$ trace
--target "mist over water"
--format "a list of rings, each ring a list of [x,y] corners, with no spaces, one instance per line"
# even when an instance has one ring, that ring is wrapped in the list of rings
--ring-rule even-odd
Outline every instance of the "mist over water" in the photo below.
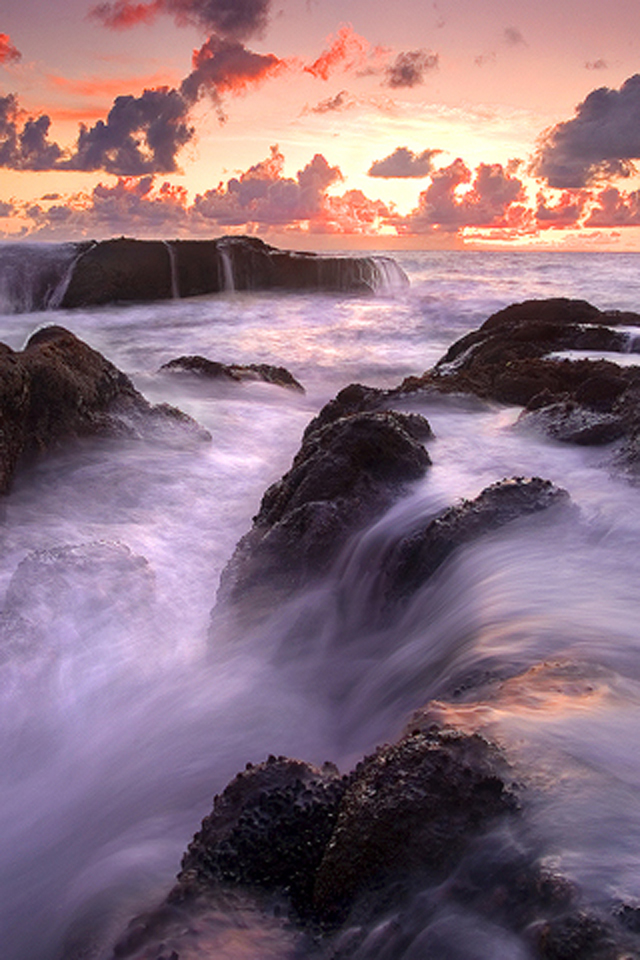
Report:
[[[519,409],[448,397],[406,407],[427,415],[437,438],[427,444],[434,466],[385,516],[346,546],[331,576],[248,628],[222,623],[207,637],[220,572],[256,512],[265,489],[288,469],[306,425],[324,403],[350,381],[388,388],[432,365],[453,341],[504,305],[532,297],[579,296],[604,309],[640,309],[640,258],[623,254],[405,253],[396,257],[413,281],[410,290],[369,298],[297,294],[226,294],[190,300],[81,310],[0,314],[0,339],[17,350],[38,326],[52,322],[66,326],[131,376],[148,400],[173,402],[212,432],[211,444],[116,441],[86,442],[21,472],[3,506],[0,588],[4,647],[0,652],[0,911],[4,960],[68,960],[71,942],[84,944],[80,957],[104,960],[111,940],[135,913],[158,902],[169,889],[187,843],[218,793],[236,772],[274,752],[349,768],[365,751],[400,734],[410,712],[432,699],[464,729],[480,729],[507,745],[535,799],[526,813],[527,837],[543,859],[583,884],[594,901],[640,898],[640,766],[636,749],[640,720],[639,492],[608,470],[608,449],[564,446],[513,428]],[[382,555],[395,538],[461,497],[473,497],[491,482],[515,475],[541,475],[570,491],[574,509],[514,524],[460,551],[391,620],[379,610],[375,580]],[[412,956],[527,958],[527,946],[489,925],[417,902]],[[305,396],[264,383],[219,384],[158,371],[162,363],[186,353],[224,362],[285,365],[307,390]],[[289,957],[277,933],[263,930],[260,957]],[[373,934],[361,958],[385,957],[383,939]],[[240,945],[215,955],[241,960]]]

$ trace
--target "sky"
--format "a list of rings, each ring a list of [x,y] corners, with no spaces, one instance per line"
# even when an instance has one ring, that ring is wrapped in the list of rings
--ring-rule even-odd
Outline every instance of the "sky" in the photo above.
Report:
[[[640,4],[635,0],[481,0],[68,0],[6,0],[0,7],[0,239],[73,240],[121,235],[166,238],[252,234],[281,246],[305,249],[479,249],[640,250]]]

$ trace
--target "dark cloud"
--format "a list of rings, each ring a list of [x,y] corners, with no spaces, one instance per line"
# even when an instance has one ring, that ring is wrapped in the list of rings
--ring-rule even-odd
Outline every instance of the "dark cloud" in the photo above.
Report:
[[[586,191],[565,190],[554,203],[542,192],[538,193],[535,217],[539,225],[545,228],[564,228],[575,227],[584,213],[590,194]]]
[[[16,209],[12,202],[8,202],[0,201],[0,218],[8,218],[16,213]]]
[[[558,124],[542,136],[537,152],[531,164],[531,173],[546,179],[553,188],[581,188],[607,178],[631,175],[635,169],[633,160],[640,158],[640,75],[636,74],[625,81],[619,90],[602,87],[591,92],[584,101],[577,106],[574,118]]]
[[[21,58],[21,53],[13,44],[9,36],[4,33],[0,33],[0,63],[9,63],[18,62]]]
[[[522,206],[515,206],[524,200],[523,184],[519,179],[511,175],[499,164],[479,164],[473,176],[471,171],[461,159],[456,159],[452,164],[435,172],[432,176],[432,184],[420,195],[418,207],[406,217],[398,218],[394,221],[401,233],[422,233],[437,230],[454,232],[468,226],[479,227],[490,227],[513,226],[526,212]],[[471,188],[459,193],[458,188],[469,183]]]
[[[75,151],[64,164],[67,169],[80,170],[101,170],[123,176],[138,176],[150,173],[176,171],[176,154],[194,135],[194,128],[187,123],[187,116],[191,105],[179,91],[165,87],[146,91],[139,98],[131,95],[117,97],[106,121],[99,121],[92,127],[81,126]]]
[[[392,154],[380,160],[374,161],[368,171],[368,176],[386,178],[420,178],[428,176],[433,172],[433,158],[443,152],[437,149],[427,149],[417,154],[405,147],[398,147]]]
[[[399,53],[394,61],[386,69],[386,85],[393,88],[413,87],[424,82],[426,74],[438,68],[439,62],[438,54],[422,49]]]
[[[594,61],[587,61],[585,64],[585,68],[589,70],[604,70],[608,69],[608,62],[601,58]]]
[[[140,97],[126,96],[117,97],[106,121],[100,121],[91,127],[81,125],[77,141],[73,149],[65,152],[58,144],[49,140],[50,117],[44,115],[21,122],[21,113],[15,96],[0,97],[0,167],[31,171],[60,170],[104,171],[124,176],[138,176],[149,173],[170,172],[177,170],[176,153],[194,136],[194,130],[186,121],[191,104],[177,91],[166,87],[154,90],[145,90]]]
[[[640,191],[636,190],[626,194],[622,193],[616,187],[608,187],[599,193],[597,197],[597,205],[592,210],[584,225],[588,227],[609,227],[636,226],[640,225]]]
[[[23,124],[17,98],[12,94],[0,97],[0,167],[22,170],[38,171],[51,169],[57,166],[63,155],[62,149],[47,137],[51,121],[47,115],[42,115],[36,118],[28,118]]]
[[[315,107],[311,108],[311,112],[321,114],[332,112],[338,112],[353,106],[355,102],[350,98],[347,90],[341,90],[334,96],[319,102]]]
[[[517,46],[522,45],[526,46],[526,42],[522,34],[519,29],[513,26],[507,26],[503,32],[503,41],[509,46]]]
[[[109,0],[98,4],[91,10],[91,15],[113,29],[125,29],[140,23],[150,23],[163,14],[172,16],[179,26],[194,25],[208,33],[214,33],[227,39],[243,40],[262,34],[267,25],[271,0],[150,0],[140,3],[129,0]]]
[[[181,84],[181,93],[186,100],[193,103],[202,95],[209,94],[218,107],[220,119],[224,119],[221,102],[221,95],[225,93],[240,93],[283,68],[286,63],[272,54],[260,54],[253,52],[237,41],[226,40],[212,35],[194,55],[192,72]]]

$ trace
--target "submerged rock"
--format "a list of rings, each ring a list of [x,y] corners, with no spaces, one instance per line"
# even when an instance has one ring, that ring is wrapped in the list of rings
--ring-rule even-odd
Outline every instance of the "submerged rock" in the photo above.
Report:
[[[264,588],[288,591],[326,571],[349,536],[386,508],[408,483],[421,478],[431,462],[423,445],[415,439],[416,421],[404,414],[387,412],[357,413],[337,419],[306,433],[289,473],[266,491],[251,531],[242,538],[222,575],[218,601],[238,601]],[[427,422],[420,417],[423,432],[430,433]]]
[[[146,558],[135,554],[123,544],[100,541],[33,551],[22,560],[9,582],[0,619],[0,659],[17,651],[26,654],[34,654],[45,642],[50,649],[76,643],[78,635],[90,625],[93,643],[101,632],[110,626],[119,626],[123,621],[140,626],[148,620],[155,593],[155,578]]]
[[[546,510],[553,506],[569,503],[569,493],[545,479],[517,477],[500,481],[486,488],[473,500],[465,500],[444,510],[430,521],[424,528],[402,539],[384,559],[381,577],[381,591],[387,601],[394,601],[411,594],[429,579],[457,548],[518,519]]]
[[[295,390],[304,394],[304,388],[285,367],[263,364],[225,364],[196,355],[180,357],[167,362],[161,366],[160,371],[168,372],[189,373],[211,379],[221,379],[235,382],[260,381]]]
[[[7,493],[20,458],[59,448],[70,440],[88,437],[135,437],[156,435],[204,440],[210,439],[209,434],[186,414],[166,404],[152,405],[137,391],[128,377],[96,351],[63,327],[47,326],[37,331],[28,341],[23,351],[15,352],[5,345],[0,345],[0,427],[0,493]]]
[[[400,267],[390,257],[339,257],[279,250],[254,237],[229,237],[212,240],[180,240],[168,241],[136,240],[123,237],[82,246],[60,306],[66,308],[122,301],[144,301],[199,295],[227,290],[312,290],[365,293],[384,289],[387,284],[408,285],[408,280]]]

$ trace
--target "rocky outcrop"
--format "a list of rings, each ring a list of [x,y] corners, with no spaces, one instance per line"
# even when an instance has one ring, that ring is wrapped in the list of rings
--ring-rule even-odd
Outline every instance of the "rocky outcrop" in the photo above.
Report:
[[[160,372],[193,374],[207,379],[237,382],[258,381],[272,384],[304,393],[304,388],[285,367],[263,364],[226,364],[208,359],[198,355],[190,355],[177,358],[167,362],[161,366]]]
[[[637,470],[640,427],[640,357],[638,366],[620,365],[609,360],[580,358],[580,351],[631,353],[640,352],[640,315],[628,312],[602,311],[582,300],[553,299],[515,304],[493,315],[479,328],[457,341],[434,367],[422,376],[408,378],[395,394],[404,395],[419,391],[447,393],[470,393],[482,398],[525,407],[518,424],[524,428],[538,430],[560,441],[582,444],[606,444],[624,437],[626,441],[618,463]],[[574,358],[553,357],[564,351],[577,352]],[[637,334],[619,328],[637,328]]]
[[[307,433],[288,473],[265,493],[252,528],[239,543],[231,560],[222,574],[218,602],[246,600],[251,594],[253,604],[263,589],[288,592],[326,571],[349,536],[389,506],[409,482],[421,479],[430,464],[429,455],[415,434],[430,435],[429,425],[424,418],[388,411],[369,413],[357,413],[339,418]]]
[[[177,408],[164,404],[153,406],[137,391],[128,377],[96,351],[61,326],[49,326],[36,331],[22,352],[15,352],[5,345],[0,346],[0,493],[8,492],[18,463],[23,458],[55,449],[74,439],[99,436],[135,437],[157,435],[186,438],[209,439],[207,432]]]
[[[545,479],[516,477],[498,482],[486,488],[473,500],[465,500],[446,509],[429,521],[425,527],[404,538],[394,546],[384,560],[377,590],[387,603],[409,596],[427,581],[454,551],[478,538],[517,520],[569,502],[569,494]]]
[[[408,285],[408,279],[394,261],[387,257],[339,257],[279,250],[254,237],[225,237],[215,240],[191,240],[157,241],[122,238],[79,246],[79,255],[60,305],[65,308],[124,301],[145,301],[178,297],[186,297],[232,290],[309,290],[368,293],[383,289],[391,281],[399,285]]]
[[[527,793],[500,749],[482,736],[430,723],[428,727],[417,721],[397,743],[381,746],[342,778],[330,763],[320,769],[282,756],[245,769],[220,794],[185,854],[176,884],[160,907],[135,919],[115,947],[113,957],[150,960],[220,955],[220,916],[229,918],[221,933],[255,923],[268,931],[279,923],[281,939],[287,931],[289,949],[265,950],[267,956],[329,956],[340,958],[423,956],[426,943],[434,946],[434,956],[490,956],[491,952],[458,953],[462,941],[468,950],[465,923],[474,938],[487,929],[498,933],[501,945],[511,940],[514,956],[529,956],[538,960],[607,960],[636,955],[638,940],[636,911],[629,904],[598,911],[585,905],[574,883],[542,866],[518,824]],[[461,930],[446,930],[452,917],[460,917]],[[254,943],[252,956],[263,955]],[[497,941],[487,937],[487,951]]]

